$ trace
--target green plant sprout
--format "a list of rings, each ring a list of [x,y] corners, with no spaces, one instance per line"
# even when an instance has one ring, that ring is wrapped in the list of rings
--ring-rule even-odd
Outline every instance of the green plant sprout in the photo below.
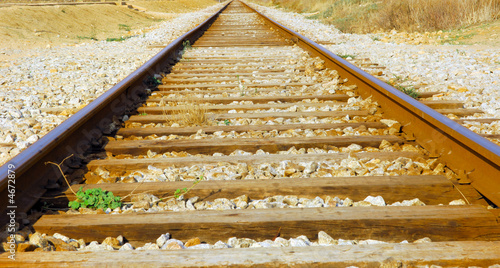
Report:
[[[183,195],[186,194],[194,187],[205,178],[202,176],[201,176],[196,180],[194,181],[192,185],[188,188],[182,188],[176,189],[176,191],[174,193],[174,197],[177,199]]]
[[[119,31],[120,30],[130,31],[131,29],[131,27],[125,24],[118,24]]]
[[[399,90],[413,98],[416,99],[420,96],[413,86],[403,87],[405,86],[398,85],[394,87]]]
[[[111,192],[103,190],[100,188],[87,189],[84,192],[81,186],[76,195],[77,199],[68,203],[68,207],[75,209],[83,208],[100,209],[104,210],[108,208],[114,209],[120,207],[121,207],[122,203],[120,197],[116,196]]]
[[[57,166],[59,170],[67,184],[69,188],[77,198],[77,199],[68,203],[68,207],[73,209],[84,208],[100,209],[105,209],[109,208],[114,209],[122,206],[121,200],[119,196],[115,197],[113,193],[108,191],[103,190],[100,188],[88,189],[84,192],[81,186],[77,193],[72,189],[70,184],[62,170],[61,165],[69,158],[73,156],[73,154],[64,159],[59,163],[49,162],[44,163],[47,164],[51,164]]]
[[[80,36],[77,36],[78,39],[82,40],[87,39],[97,41],[99,40],[95,37]]]
[[[408,78],[404,78],[400,76],[396,75],[393,75],[394,78],[395,79],[386,83],[392,86],[406,94],[415,99],[417,99],[419,96],[418,92],[416,90],[413,86],[407,86],[397,85],[398,83],[402,83],[408,80]]]
[[[192,49],[192,48],[191,44],[189,40],[185,40],[184,42],[183,40],[182,46],[183,44],[182,54],[184,54],[187,50]]]
[[[123,37],[115,38],[107,38],[106,40],[107,42],[111,42],[115,41],[119,42],[123,41],[132,37],[133,36],[121,36]]]
[[[356,56],[357,55],[345,54],[338,54],[338,56],[344,59],[350,58],[354,59]]]

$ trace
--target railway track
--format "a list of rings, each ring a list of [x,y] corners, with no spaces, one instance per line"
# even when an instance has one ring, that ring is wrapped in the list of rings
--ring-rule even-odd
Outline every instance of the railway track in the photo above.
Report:
[[[463,266],[467,265],[486,266],[500,263],[500,230],[497,206],[500,202],[500,151],[497,146],[440,114],[454,114],[459,117],[480,111],[463,109],[459,102],[425,100],[435,93],[422,94],[414,100],[297,34],[256,12],[242,2],[233,1],[204,23],[169,45],[152,60],[2,167],[2,222],[9,224],[11,210],[15,210],[19,229],[17,247],[30,252],[2,253],[1,265],[34,265],[38,267],[103,265],[112,266],[310,266],[360,266],[411,267],[420,265]],[[123,204],[117,209],[67,209],[68,201],[75,200],[74,192],[88,189],[101,188],[123,198]],[[15,184],[15,198],[7,195]],[[15,183],[9,181],[8,174],[15,174]],[[60,169],[46,162],[61,163]],[[65,178],[72,183],[71,189],[66,187]],[[28,229],[38,232],[27,237]],[[8,259],[14,253],[16,261]]]

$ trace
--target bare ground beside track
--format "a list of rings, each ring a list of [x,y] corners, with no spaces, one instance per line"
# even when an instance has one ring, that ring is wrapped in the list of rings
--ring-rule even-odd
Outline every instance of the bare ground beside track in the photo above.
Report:
[[[12,54],[10,50],[17,50],[19,55],[33,48],[66,45],[74,45],[85,42],[91,42],[97,40],[105,40],[109,38],[118,38],[142,33],[154,28],[162,21],[175,18],[179,13],[190,12],[218,3],[214,0],[175,0],[173,1],[135,1],[129,2],[135,9],[129,8],[125,5],[73,5],[37,6],[20,6],[0,7],[0,60],[7,60],[11,58],[5,54]]]

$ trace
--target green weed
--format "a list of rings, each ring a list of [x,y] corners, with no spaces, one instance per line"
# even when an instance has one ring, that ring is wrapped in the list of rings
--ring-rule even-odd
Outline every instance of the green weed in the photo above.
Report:
[[[81,36],[77,36],[78,39],[83,40],[87,39],[91,40],[98,41],[98,39],[94,37]]]
[[[125,24],[118,24],[118,26],[119,30],[130,31],[131,29],[131,27]]]
[[[350,58],[353,59],[357,56],[356,55],[346,54],[338,54],[338,56],[344,59]]]
[[[77,198],[77,199],[68,203],[68,207],[73,209],[84,208],[100,209],[105,209],[109,208],[114,209],[121,206],[121,201],[120,197],[115,197],[112,192],[105,191],[100,188],[88,189],[84,192],[81,186],[78,192],[76,192],[72,189],[70,184],[67,178],[62,170],[61,166],[65,161],[73,156],[73,154],[64,159],[59,163],[50,162],[46,162],[45,165],[50,164],[57,166],[69,188]]]
[[[205,178],[202,176],[201,176],[196,180],[194,181],[192,185],[188,188],[175,189],[177,190],[174,193],[174,197],[177,199],[183,195],[186,194],[194,187]]]
[[[389,80],[387,83],[388,84],[394,87],[404,93],[415,99],[417,99],[419,96],[418,92],[416,90],[413,86],[405,86],[399,85],[402,83],[408,80],[408,79],[397,75],[393,75],[394,78]]]
[[[115,41],[119,42],[123,41],[132,37],[133,36],[129,36],[123,37],[124,36],[117,38],[107,38],[106,40],[107,42],[111,42]]]
[[[122,203],[119,197],[115,197],[113,193],[108,191],[103,190],[100,188],[88,189],[84,192],[81,186],[76,195],[77,199],[68,203],[68,206],[73,209],[79,209],[80,207],[85,208],[98,209],[102,209],[104,210],[108,208],[114,209],[120,207],[121,207]]]
[[[182,46],[183,44],[182,54],[183,54],[188,50],[193,49],[189,40],[185,40],[184,42],[183,40]]]
[[[464,44],[464,42],[459,40],[463,40],[472,38],[477,33],[471,33],[469,34],[457,34],[447,38],[441,41],[441,44],[449,43],[450,44]]]
[[[413,98],[416,99],[420,96],[413,86],[403,87],[405,86],[398,85],[394,87],[399,90]]]

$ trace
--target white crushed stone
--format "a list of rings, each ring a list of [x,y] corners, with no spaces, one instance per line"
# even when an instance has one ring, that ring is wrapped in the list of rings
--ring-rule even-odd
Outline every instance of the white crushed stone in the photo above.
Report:
[[[0,84],[2,88],[0,92],[0,143],[5,143],[0,149],[0,166],[68,118],[72,112],[61,115],[56,115],[44,112],[45,108],[59,108],[63,110],[79,109],[91,102],[159,52],[162,48],[147,48],[153,44],[167,44],[191,29],[214,13],[223,4],[218,4],[200,11],[183,14],[172,20],[161,23],[157,28],[121,42],[109,42],[103,41],[84,43],[73,46],[65,46],[50,48],[38,48],[25,54],[32,55],[7,62],[0,62]],[[9,54],[8,50],[1,53]]]
[[[187,247],[185,245],[182,241],[175,239],[170,239],[161,247],[156,243],[146,243],[144,246],[135,248],[128,243],[124,244],[118,250],[172,250],[165,247],[167,245],[171,243],[177,243],[180,247],[177,249],[212,249],[235,248],[275,247],[296,247],[319,246],[346,245],[358,245],[381,244],[386,244],[390,242],[370,239],[364,240],[355,240],[335,239],[323,231],[318,232],[318,241],[310,241],[307,236],[303,235],[293,238],[285,239],[281,237],[278,237],[273,240],[268,239],[260,242],[253,239],[232,237],[227,240],[227,242],[220,241],[220,240],[213,244],[205,243],[198,244]],[[78,248],[77,251],[101,251],[105,250],[112,251],[117,250],[110,246],[105,244],[101,244],[96,241],[91,241],[89,245]],[[413,241],[413,243],[430,243],[433,241],[427,237],[426,237]],[[398,243],[407,244],[407,239]]]
[[[137,208],[137,203],[126,204],[112,213],[113,214],[140,212],[145,212],[154,213],[162,211],[211,210],[256,209],[288,208],[341,207],[354,207],[385,206],[423,206],[427,205],[417,198],[395,202],[391,204],[386,204],[382,196],[375,197],[369,196],[362,201],[354,201],[349,198],[341,199],[337,197],[326,196],[325,199],[318,196],[314,198],[305,198],[292,195],[282,196],[274,196],[263,199],[257,199],[253,200],[245,195],[233,199],[223,198],[218,198],[212,201],[199,201],[200,198],[196,196],[185,201],[182,196],[177,199],[171,198],[164,202],[147,202],[146,206],[142,201]],[[160,248],[165,244],[169,236],[160,236],[156,242]],[[87,213],[83,211],[70,211],[69,214]],[[460,205],[451,203],[458,202],[458,200],[450,202],[450,205]]]
[[[358,58],[368,58],[374,63],[387,67],[383,72],[386,80],[398,78],[408,85],[424,85],[418,91],[438,91],[444,93],[432,98],[437,99],[456,100],[464,102],[466,108],[479,108],[487,114],[475,116],[489,118],[493,117],[500,118],[500,48],[479,46],[449,45],[417,45],[376,41],[381,37],[376,34],[350,34],[342,33],[333,26],[323,24],[317,21],[304,18],[303,16],[292,12],[288,13],[272,8],[260,6],[256,4],[249,4],[253,7],[288,27],[317,42],[325,41],[336,43],[332,45],[324,45],[327,49],[339,55],[354,55]],[[489,129],[488,134],[500,134],[500,128],[496,124],[493,130]],[[481,133],[483,127],[476,127],[473,131]],[[395,31],[385,35],[399,35]],[[366,71],[370,71],[370,67],[360,67]],[[467,118],[475,118],[471,116]]]

